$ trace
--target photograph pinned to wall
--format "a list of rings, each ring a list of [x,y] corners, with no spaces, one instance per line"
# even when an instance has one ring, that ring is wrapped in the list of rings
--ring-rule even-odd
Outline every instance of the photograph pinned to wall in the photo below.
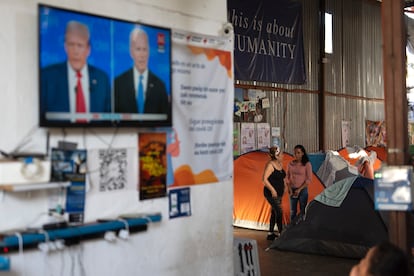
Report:
[[[158,132],[147,132],[145,133],[139,133],[138,138],[139,162],[139,180],[138,187],[140,200],[164,197],[166,196],[167,178],[167,157],[166,150],[167,138],[166,133]]]
[[[365,126],[366,132],[366,146],[381,147],[387,147],[385,121],[376,121],[366,120]]]
[[[270,102],[269,98],[263,98],[262,100],[261,98],[262,104],[262,108],[265,109],[270,108]]]
[[[191,216],[191,206],[190,193],[190,189],[191,188],[187,187],[185,188],[181,188],[169,189],[169,216],[170,218],[174,218],[186,216]]]
[[[51,181],[74,181],[81,180],[85,178],[86,171],[87,151],[78,149],[72,150],[68,150],[57,148],[52,148],[51,153],[51,161],[52,165],[51,172]]]
[[[351,121],[346,120],[342,120],[341,128],[342,134],[342,147],[348,147],[350,144],[349,139],[350,141]]]

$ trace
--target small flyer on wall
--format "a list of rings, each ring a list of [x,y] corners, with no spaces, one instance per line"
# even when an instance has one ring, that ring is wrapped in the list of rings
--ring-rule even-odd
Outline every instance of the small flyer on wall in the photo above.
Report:
[[[350,145],[350,137],[351,121],[343,120],[342,121],[341,129],[342,131],[342,147],[346,147]]]
[[[66,195],[66,203],[65,212],[69,214],[69,223],[83,223],[84,219],[85,198],[86,188],[85,176],[87,171],[86,165],[87,159],[87,151],[78,149],[72,150],[68,150],[56,148],[52,148],[51,155],[52,168],[51,173],[51,181],[70,181],[71,185],[67,188]]]
[[[167,178],[167,161],[166,150],[167,138],[166,133],[150,132],[148,133],[139,133],[138,150],[139,148],[139,184],[138,182],[139,196],[140,200],[164,197],[166,196]]]
[[[268,123],[257,123],[256,127],[257,129],[257,148],[260,149],[268,149],[270,146],[270,124]]]
[[[174,218],[186,216],[191,216],[191,208],[190,193],[190,189],[191,188],[187,187],[186,188],[182,188],[170,189],[169,192],[169,216],[170,218]]]

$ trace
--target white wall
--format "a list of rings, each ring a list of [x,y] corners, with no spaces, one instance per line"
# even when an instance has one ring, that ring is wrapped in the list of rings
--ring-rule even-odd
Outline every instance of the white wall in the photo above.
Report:
[[[118,241],[114,244],[110,244],[105,241],[87,241],[76,247],[46,256],[36,250],[26,251],[23,255],[13,254],[11,271],[3,275],[233,275],[232,226],[233,183],[229,181],[191,187],[192,217],[168,220],[168,202],[166,198],[142,201],[138,200],[137,192],[132,190],[87,198],[87,217],[92,217],[101,209],[103,217],[116,214],[118,210],[141,212],[162,212],[162,222],[149,225],[148,231],[132,235],[128,241]],[[0,0],[0,62],[0,102],[3,116],[0,117],[0,150],[11,151],[27,136],[31,138],[24,150],[44,151],[46,138],[46,129],[38,128],[37,82],[38,78],[37,59],[37,0]],[[91,13],[147,23],[211,35],[219,35],[223,24],[226,22],[226,1],[218,0],[205,1],[197,0],[92,0],[86,1],[76,0],[49,0],[42,3]],[[0,198],[0,230],[24,226],[40,217],[47,209],[50,196],[46,190],[27,193],[4,193]],[[114,129],[74,130],[66,129],[65,140],[78,142],[81,149],[106,148],[113,138]],[[137,129],[120,129],[112,143],[113,147],[136,148]],[[51,147],[56,146],[57,141],[64,138],[64,133],[60,129],[51,131]],[[135,159],[130,161],[137,164]]]

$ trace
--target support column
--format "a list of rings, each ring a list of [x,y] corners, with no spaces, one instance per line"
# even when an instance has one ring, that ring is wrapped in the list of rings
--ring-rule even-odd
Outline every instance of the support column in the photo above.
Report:
[[[383,0],[381,5],[382,21],[383,45],[383,64],[385,117],[387,141],[387,165],[404,165],[408,164],[408,113],[406,83],[406,29],[404,19],[404,0]],[[408,213],[399,211],[390,211],[389,237],[390,241],[409,253],[409,243],[407,233]]]

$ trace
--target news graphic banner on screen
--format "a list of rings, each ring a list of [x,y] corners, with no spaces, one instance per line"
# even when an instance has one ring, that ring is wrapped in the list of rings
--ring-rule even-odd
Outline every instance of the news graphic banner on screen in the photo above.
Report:
[[[54,127],[117,126],[152,127],[172,126],[171,54],[171,30],[167,28],[97,15],[39,4],[38,8],[39,76],[39,126]]]

